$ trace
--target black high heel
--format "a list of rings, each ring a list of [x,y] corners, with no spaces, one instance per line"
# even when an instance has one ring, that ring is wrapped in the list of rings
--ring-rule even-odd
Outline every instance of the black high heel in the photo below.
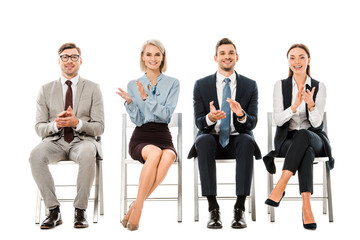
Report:
[[[312,230],[316,230],[317,226],[317,224],[315,223],[304,224],[303,216],[303,212],[302,214],[302,218],[303,226],[305,229]]]
[[[278,201],[280,202],[276,202],[270,199],[267,199],[265,202],[265,204],[275,207],[278,207],[285,194],[285,191],[284,191],[282,196],[280,200]]]

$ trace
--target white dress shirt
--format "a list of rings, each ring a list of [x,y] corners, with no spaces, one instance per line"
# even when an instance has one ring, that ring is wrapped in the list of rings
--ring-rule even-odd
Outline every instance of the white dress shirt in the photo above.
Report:
[[[64,105],[65,107],[66,95],[66,91],[67,93],[68,86],[65,82],[68,80],[69,80],[73,83],[71,85],[73,100],[73,110],[74,108],[74,101],[76,96],[76,92],[79,79],[79,75],[78,75],[71,79],[66,79],[65,77],[61,76],[60,81],[61,81],[63,96]],[[76,125],[75,131],[79,131],[80,130],[82,125],[82,121],[79,119],[78,118],[79,122],[77,126]],[[56,132],[59,132],[59,130],[56,125],[56,122],[54,122],[54,128]]]
[[[225,76],[218,72],[216,74],[216,84],[217,94],[219,105],[220,107],[222,104],[223,91],[225,84]],[[237,84],[235,71],[233,74],[228,77],[230,80],[229,84],[230,88],[231,95],[231,99],[235,99],[236,95],[236,84]],[[216,124],[214,128],[211,133],[214,134],[218,135],[220,131],[220,126],[221,120],[215,121],[217,122],[212,122],[207,115],[206,117],[206,121],[208,125],[209,126],[215,124]],[[233,123],[233,112],[231,112],[230,125],[230,135],[237,135],[239,134],[236,130]],[[246,123],[246,117],[245,115],[245,119],[241,121],[238,122],[242,123]]]
[[[308,129],[311,123],[314,128],[319,127],[323,121],[323,117],[326,101],[326,89],[325,85],[320,81],[319,86],[315,102],[315,106],[313,110],[309,112],[309,121],[307,120],[306,113],[306,105],[304,100],[297,109],[295,113],[292,112],[291,106],[284,110],[282,90],[282,85],[281,80],[275,83],[273,99],[274,119],[277,126],[281,126],[285,123],[290,120],[289,130],[293,130]],[[292,99],[291,104],[294,104],[298,91],[299,90],[293,76],[292,81]],[[311,88],[311,79],[308,75],[306,79],[305,87],[307,83]]]

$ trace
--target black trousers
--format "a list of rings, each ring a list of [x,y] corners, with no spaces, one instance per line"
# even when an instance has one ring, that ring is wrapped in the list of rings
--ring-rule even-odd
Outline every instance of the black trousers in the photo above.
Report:
[[[313,193],[313,162],[315,157],[320,157],[325,156],[324,145],[322,139],[318,135],[311,131],[304,129],[298,130],[290,131],[287,138],[283,144],[280,149],[280,156],[285,158],[283,170],[288,170],[294,173],[298,172],[299,186],[300,194],[303,192],[309,192]]]
[[[202,195],[205,196],[217,195],[216,168],[216,164],[215,159],[236,159],[236,195],[249,195],[250,193],[251,184],[253,168],[253,157],[255,148],[253,139],[250,135],[246,134],[234,135],[230,136],[229,144],[224,148],[219,144],[219,135],[203,134],[196,139],[195,144],[198,156],[198,161],[202,191]]]

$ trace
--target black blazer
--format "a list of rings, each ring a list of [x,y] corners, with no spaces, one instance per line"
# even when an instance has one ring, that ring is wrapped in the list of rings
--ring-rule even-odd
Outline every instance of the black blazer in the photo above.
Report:
[[[261,159],[261,153],[259,148],[255,141],[252,131],[255,127],[257,123],[258,105],[258,91],[256,82],[235,72],[237,84],[236,87],[236,95],[235,100],[240,103],[243,109],[246,113],[247,119],[244,124],[238,122],[235,113],[233,113],[233,123],[237,132],[251,135],[254,141],[255,146],[255,150],[254,154],[257,159]],[[213,129],[215,125],[207,126],[206,120],[206,116],[210,111],[209,102],[214,101],[215,109],[219,109],[219,102],[217,98],[216,83],[216,73],[205,77],[196,81],[193,93],[193,99],[195,123],[199,130],[196,137],[200,136],[201,134],[208,133]],[[188,158],[196,157],[197,153],[194,144],[188,154]]]

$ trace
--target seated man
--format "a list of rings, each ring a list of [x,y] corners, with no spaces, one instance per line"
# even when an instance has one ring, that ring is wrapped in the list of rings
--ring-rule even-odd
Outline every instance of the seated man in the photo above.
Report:
[[[258,100],[258,92],[256,82],[241,75],[234,72],[235,64],[238,60],[238,56],[235,45],[229,39],[225,38],[217,42],[216,53],[214,58],[218,65],[218,71],[214,74],[196,81],[194,88],[193,99],[195,122],[199,131],[188,157],[198,157],[199,168],[202,192],[202,195],[208,198],[210,217],[207,228],[222,228],[222,224],[220,218],[219,206],[216,199],[217,192],[216,179],[216,166],[215,159],[223,159],[236,158],[236,190],[237,200],[234,207],[234,218],[232,224],[232,228],[243,228],[247,227],[244,217],[245,205],[246,196],[250,194],[250,190],[253,170],[253,156],[255,155],[257,159],[261,159],[261,154],[253,136],[252,131],[255,127],[257,122]]]
[[[100,136],[104,130],[104,115],[102,94],[98,85],[79,76],[78,72],[82,63],[81,52],[80,48],[73,43],[65,43],[60,47],[58,52],[59,56],[58,62],[61,70],[61,74],[60,78],[41,87],[37,100],[36,124],[35,128],[37,133],[42,138],[42,142],[35,147],[31,153],[29,160],[31,166],[32,174],[44,200],[45,205],[49,210],[49,214],[39,228],[44,229],[53,228],[62,223],[60,212],[60,204],[56,196],[54,182],[51,174],[47,165],[68,159],[79,164],[79,170],[77,180],[77,194],[74,202],[75,212],[74,228],[81,228],[88,227],[85,211],[87,207],[91,188],[94,179],[96,159],[98,158],[102,159],[102,153],[100,144],[96,140],[96,136]]]

